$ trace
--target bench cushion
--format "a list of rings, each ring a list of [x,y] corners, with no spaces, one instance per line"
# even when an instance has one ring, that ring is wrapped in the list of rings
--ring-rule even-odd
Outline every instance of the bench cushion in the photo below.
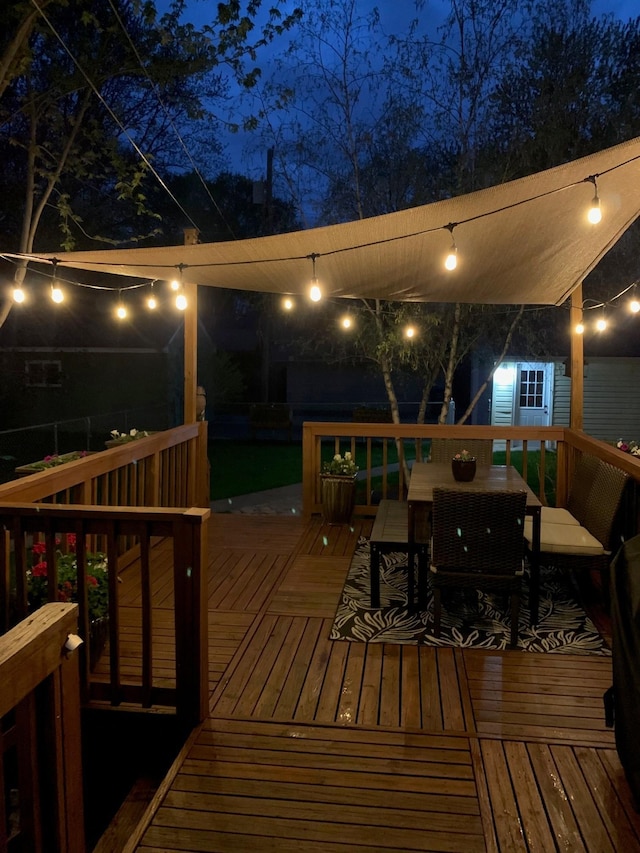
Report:
[[[543,524],[546,523],[580,525],[580,521],[572,515],[569,510],[559,507],[551,507],[543,506],[541,512],[541,520]]]
[[[569,554],[577,556],[600,556],[606,553],[602,544],[585,528],[579,525],[547,523],[542,523],[541,528],[541,536],[540,549],[541,553],[548,553]],[[532,519],[526,516],[524,526],[524,537],[530,545],[533,539],[532,530]]]

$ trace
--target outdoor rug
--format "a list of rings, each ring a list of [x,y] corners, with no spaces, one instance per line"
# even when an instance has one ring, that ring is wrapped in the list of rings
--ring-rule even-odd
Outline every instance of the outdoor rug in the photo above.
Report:
[[[380,608],[370,608],[369,541],[361,537],[347,576],[330,635],[330,639],[360,642],[384,642],[396,644],[418,644],[499,650],[509,648],[510,620],[508,609],[508,597],[472,591],[450,591],[451,599],[443,595],[440,639],[432,635],[432,600],[430,592],[426,611],[409,612],[407,608],[406,554],[394,553],[380,556]],[[518,648],[526,651],[554,653],[610,655],[610,650],[579,602],[568,577],[557,569],[542,567],[538,625],[534,629],[529,625],[528,570],[524,575],[521,601]]]

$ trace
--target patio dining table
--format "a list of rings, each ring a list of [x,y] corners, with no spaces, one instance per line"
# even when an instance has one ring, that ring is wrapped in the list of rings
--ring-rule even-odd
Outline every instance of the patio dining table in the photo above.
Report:
[[[539,561],[540,551],[541,502],[518,472],[513,466],[495,465],[477,465],[475,478],[470,482],[461,482],[454,479],[450,463],[415,462],[412,468],[407,498],[408,504],[408,518],[409,562],[413,566],[419,543],[419,530],[424,528],[424,515],[430,512],[433,501],[433,489],[437,486],[472,491],[517,491],[524,490],[526,494],[526,513],[532,516],[533,526],[530,566],[530,589],[529,596],[531,625],[535,625],[538,620],[540,569]],[[421,586],[420,581],[425,582],[419,575],[419,596]]]

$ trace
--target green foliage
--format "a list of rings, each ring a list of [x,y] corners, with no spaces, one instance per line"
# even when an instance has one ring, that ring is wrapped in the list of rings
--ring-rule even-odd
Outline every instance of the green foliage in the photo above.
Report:
[[[100,552],[86,554],[86,575],[88,612],[91,620],[106,616],[108,612],[108,571],[106,554]],[[66,551],[56,550],[56,561],[58,580],[56,600],[63,602],[78,602],[78,589],[77,560],[75,552],[76,540],[74,535],[68,534],[66,538]],[[47,562],[43,557],[46,552],[45,543],[34,543],[32,550],[32,565],[27,574],[27,583],[29,606],[33,611],[50,600],[48,570]],[[59,539],[56,544],[61,544]]]

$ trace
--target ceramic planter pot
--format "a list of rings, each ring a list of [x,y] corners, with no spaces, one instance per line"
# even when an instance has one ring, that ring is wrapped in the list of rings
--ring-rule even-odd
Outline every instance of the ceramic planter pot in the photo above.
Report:
[[[474,479],[476,472],[476,459],[465,460],[453,458],[451,463],[453,476],[456,481],[461,482],[469,482]]]

